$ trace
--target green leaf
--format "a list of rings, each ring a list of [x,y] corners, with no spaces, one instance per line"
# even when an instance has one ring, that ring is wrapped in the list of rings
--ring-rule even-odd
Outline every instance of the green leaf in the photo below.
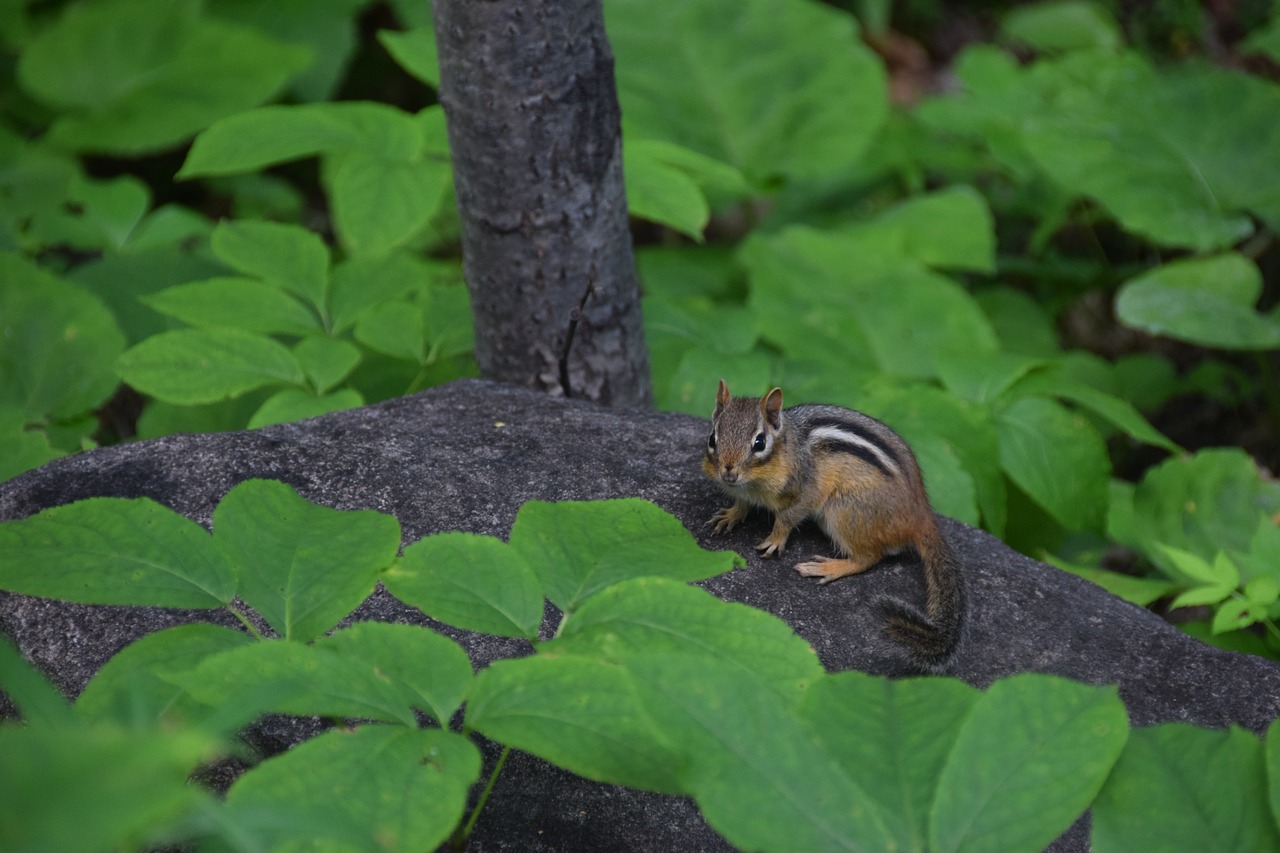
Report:
[[[631,215],[669,227],[701,243],[702,232],[710,217],[710,209],[706,198],[694,180],[681,170],[663,161],[660,154],[642,141],[624,146],[624,167],[628,211]]]
[[[131,733],[106,725],[90,727],[57,727],[0,725],[0,802],[0,848],[10,851],[116,849],[147,849],[163,845],[163,831],[178,823],[208,796],[187,781],[199,762],[215,758],[214,744],[207,735],[194,731]]]
[[[276,287],[256,279],[226,277],[178,285],[144,297],[142,301],[154,310],[197,327],[226,327],[267,334],[275,333],[295,335],[317,331],[317,317],[296,298]]]
[[[1179,724],[1167,724],[1134,730],[1125,749],[1093,804],[1093,848],[1100,853],[1140,850],[1264,850],[1280,848],[1280,840],[1262,792],[1268,788],[1260,739],[1238,728],[1216,731]]]
[[[403,554],[382,577],[382,582],[393,595],[437,620],[456,627],[500,636],[536,639],[543,618],[544,604],[538,578],[518,550],[495,538],[460,532],[451,532],[425,537],[405,548]]]
[[[541,654],[523,659],[496,661],[478,675],[467,703],[466,724],[496,741],[528,751],[588,779],[666,793],[682,793],[676,777],[683,757],[671,749],[666,734],[643,712],[633,677],[623,667],[576,656],[554,657]]]
[[[1219,604],[1213,618],[1211,629],[1215,635],[1231,632],[1244,628],[1266,617],[1266,608],[1241,599],[1228,599]]]
[[[556,639],[541,646],[540,653],[577,655],[622,662],[634,654],[694,653],[714,659],[719,666],[757,679],[792,703],[802,690],[822,677],[823,670],[812,648],[780,620],[755,608],[721,601],[707,592],[667,578],[643,577],[617,583],[591,596],[563,625]]]
[[[1136,577],[1132,575],[1092,568],[1067,564],[1055,559],[1049,559],[1052,564],[1100,586],[1108,592],[1143,608],[1172,593],[1178,588],[1175,583],[1157,578]]]
[[[1066,829],[1090,805],[1120,755],[1129,733],[1127,715],[1114,687],[1101,689],[1043,675],[1022,675],[996,682],[979,698],[964,721],[938,781],[938,792],[931,818],[929,849],[940,851],[964,849],[1043,849]]]
[[[317,392],[322,394],[344,379],[360,362],[361,354],[360,349],[347,341],[319,335],[310,335],[293,347],[293,354],[307,378]]]
[[[307,502],[285,483],[267,480],[247,480],[230,491],[213,511],[216,540],[232,562],[240,582],[239,594],[285,639],[309,641],[331,629],[373,591],[378,574],[392,562],[399,545],[400,531],[396,518],[372,510],[342,511]]]
[[[376,305],[361,313],[357,319],[354,334],[358,341],[376,352],[396,358],[421,363],[425,360],[426,341],[425,326],[421,311],[417,306],[402,300],[390,300]]]
[[[205,724],[216,729],[235,730],[267,712],[299,715],[372,719],[409,726],[417,726],[411,705],[423,702],[399,681],[388,677],[375,662],[321,642],[313,646],[287,640],[265,640],[210,656],[193,669],[174,670],[163,676],[212,709]]]
[[[609,38],[616,55],[619,98],[630,136],[669,141],[734,166],[761,187],[780,176],[807,178],[835,174],[857,162],[888,113],[883,66],[859,40],[853,15],[814,3],[728,0],[656,5],[638,0],[615,0],[605,8]]]
[[[202,527],[147,498],[130,499],[92,498],[45,510],[31,517],[0,523],[0,590],[88,604],[144,605],[161,607],[214,608],[229,604],[236,592],[235,577],[227,560]]]
[[[1229,349],[1267,349],[1280,347],[1280,314],[1261,315],[1253,308],[1262,291],[1263,283],[1260,271],[1250,259],[1234,252],[1216,256],[1192,258],[1170,262],[1125,283],[1116,297],[1116,314],[1124,324],[1152,333],[1205,346]]]
[[[801,717],[815,740],[876,805],[887,821],[898,849],[921,850],[928,848],[928,823],[940,776],[961,727],[980,694],[964,683],[947,679],[916,679],[895,681],[847,671],[820,679],[805,693],[800,708]]]
[[[1074,530],[1100,530],[1104,522],[1110,466],[1104,444],[1084,417],[1044,398],[1030,397],[1017,400],[996,414],[1000,462],[1011,479],[1064,527]]]
[[[627,664],[641,686],[643,708],[684,759],[676,768],[684,790],[694,797],[708,823],[738,849],[784,850],[891,849],[895,843],[891,823],[878,802],[845,774],[837,758],[812,736],[788,704],[772,691],[761,691],[757,680],[723,668],[716,661],[693,656],[652,655],[634,658]]]
[[[381,254],[403,244],[425,227],[430,219],[440,208],[452,186],[452,174],[449,162],[426,157],[405,161],[359,148],[328,155],[323,162],[322,179],[332,203],[335,226],[344,246],[354,253]]]
[[[328,284],[329,251],[317,234],[295,225],[247,220],[223,220],[214,230],[211,240],[212,251],[223,261],[241,273],[258,277],[298,295],[319,312],[323,312]]]
[[[572,611],[588,597],[614,583],[641,576],[666,577],[681,581],[694,581],[709,578],[745,564],[741,557],[730,551],[703,551],[678,520],[647,500],[632,498],[606,501],[547,503],[533,500],[521,506],[510,535],[510,544],[521,554],[537,574],[547,597],[564,611]]]
[[[1169,605],[1170,609],[1193,606],[1206,605],[1216,605],[1229,598],[1234,591],[1235,587],[1226,587],[1218,585],[1194,586],[1174,598]]]
[[[213,124],[196,139],[177,178],[182,179],[257,171],[271,165],[320,154],[365,149],[371,154],[407,161],[419,153],[423,143],[422,130],[410,115],[385,104],[354,101],[290,106],[269,106],[243,112]]]
[[[480,754],[467,739],[448,731],[365,725],[353,731],[336,730],[319,735],[245,773],[227,792],[227,818],[271,849],[352,849],[433,850],[445,841],[461,819],[471,784],[480,776]]]
[[[63,454],[50,445],[48,434],[43,430],[32,428],[29,416],[17,409],[0,408],[0,443],[7,449],[0,457],[0,482],[37,467]]]
[[[1134,532],[1138,542],[1157,563],[1167,570],[1174,570],[1155,543],[1160,543],[1210,559],[1222,550],[1232,554],[1245,553],[1251,549],[1259,524],[1275,511],[1272,497],[1253,459],[1239,448],[1201,450],[1190,457],[1171,459],[1147,471],[1134,494]]]
[[[296,361],[287,348],[269,337],[234,329],[181,329],[150,337],[123,353],[116,361],[116,368],[121,378],[135,389],[168,402],[187,405],[218,402],[265,386],[279,383],[301,385],[304,379]]]
[[[424,260],[402,251],[398,251],[378,257],[362,255],[346,259],[334,267],[332,275],[330,301],[333,330],[339,333],[350,327],[364,311],[383,302],[402,298],[424,290],[439,278],[458,274],[454,265]]]
[[[25,49],[17,68],[22,87],[42,102],[66,112],[51,125],[48,140],[76,150],[120,154],[138,154],[170,147],[216,120],[257,105],[280,90],[289,77],[306,67],[310,51],[271,40],[255,30],[200,16],[200,4],[191,0],[118,0],[68,8]]]
[[[412,76],[434,89],[439,89],[440,82],[437,50],[433,28],[429,27],[421,27],[402,32],[387,30],[379,30],[376,35],[378,40],[400,67]]]
[[[203,660],[221,652],[251,644],[253,639],[242,631],[204,623],[194,623],[165,629],[145,636],[116,653],[92,678],[76,700],[76,713],[97,720],[109,720],[118,725],[141,732],[199,722],[207,716],[207,709],[166,677],[174,674],[194,670]]]
[[[1276,602],[1280,597],[1280,581],[1273,577],[1256,577],[1248,582],[1244,588],[1244,595],[1252,603],[1267,606]]]
[[[111,364],[124,348],[124,338],[112,315],[98,299],[85,290],[52,275],[16,254],[0,251],[0,317],[4,317],[4,334],[0,336],[0,405],[17,409],[33,420],[48,418],[68,419],[91,410],[107,400],[119,384]]]
[[[1063,187],[1098,199],[1129,230],[1161,244],[1203,251],[1227,247],[1254,232],[1246,211],[1273,223],[1280,218],[1280,195],[1275,194],[1280,166],[1256,140],[1273,138],[1280,128],[1280,91],[1272,84],[1242,73],[1198,65],[1156,71],[1134,52],[1114,57],[1082,51],[1055,63],[1039,63],[1030,74],[1041,102],[1023,114],[1022,139],[1037,164]]]
[[[344,657],[358,659],[374,667],[379,676],[400,688],[406,704],[429,713],[440,727],[448,727],[450,721],[472,684],[472,665],[466,652],[454,641],[427,628],[411,625],[361,621],[317,641],[317,647],[335,649]]]
[[[1001,25],[1001,33],[1005,39],[1027,45],[1042,52],[1089,49],[1116,50],[1123,46],[1123,37],[1113,17],[1102,4],[1080,0],[1050,0],[1012,9],[1004,18]]]
[[[1046,368],[1029,374],[1013,385],[1011,393],[1015,396],[1040,395],[1059,398],[1079,405],[1105,420],[1135,440],[1176,453],[1183,452],[1181,447],[1154,428],[1131,403],[1123,399],[1066,376],[1061,369]]]
[[[65,698],[34,666],[25,660],[21,652],[5,638],[0,637],[0,693],[4,694],[27,725],[50,728],[66,722],[70,716],[70,707]]]
[[[905,255],[931,267],[989,273],[995,272],[995,224],[990,210],[980,194],[970,186],[954,186],[926,194],[914,196],[892,207],[865,223],[849,226],[847,230],[901,245]]]
[[[249,419],[247,426],[250,430],[277,423],[289,423],[363,405],[364,401],[359,392],[348,388],[339,390],[329,394],[316,395],[304,390],[290,388],[277,392],[264,401]]]
[[[1233,590],[1240,584],[1240,575],[1234,563],[1223,553],[1219,552],[1212,563],[1191,552],[1157,543],[1156,548],[1165,558],[1163,564],[1172,567],[1177,574],[1195,583],[1208,584]]]

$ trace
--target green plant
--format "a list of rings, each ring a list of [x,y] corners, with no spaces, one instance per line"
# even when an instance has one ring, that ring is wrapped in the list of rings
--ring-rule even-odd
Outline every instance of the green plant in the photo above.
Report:
[[[826,675],[809,647],[776,618],[685,585],[742,564],[731,552],[701,552],[677,521],[643,500],[524,505],[507,541],[457,532],[425,537],[394,556],[400,532],[394,518],[370,511],[342,512],[309,504],[280,482],[247,481],[229,492],[214,512],[214,535],[148,500],[91,499],[0,525],[0,589],[85,602],[231,609],[243,631],[197,622],[152,633],[116,654],[69,707],[9,646],[0,647],[0,683],[26,718],[1,724],[0,837],[7,849],[84,849],[185,842],[218,849],[292,848],[323,838],[346,849],[431,848],[451,836],[460,845],[480,815],[492,783],[467,817],[467,794],[482,769],[472,733],[537,754],[586,778],[694,797],[710,824],[738,847],[771,850],[877,847],[948,850],[979,844],[1006,849],[1041,849],[1092,804],[1098,850],[1117,850],[1165,826],[1170,809],[1194,801],[1178,831],[1179,843],[1209,843],[1221,834],[1230,799],[1242,846],[1280,843],[1265,797],[1265,777],[1280,772],[1275,732],[1264,743],[1240,731],[1208,732],[1175,725],[1131,734],[1116,691],[1032,674],[1001,681],[985,692],[945,679],[890,681],[854,673]],[[222,799],[185,781],[200,764],[235,753],[229,736],[265,712],[328,716],[336,727],[243,772]],[[454,627],[530,640],[534,655],[494,662],[476,676],[464,651],[446,637],[419,626],[364,622],[333,628],[380,580],[401,600]],[[91,780],[108,771],[148,796],[121,796]],[[542,640],[544,595],[559,611]],[[466,706],[461,731],[451,729],[458,707]]]

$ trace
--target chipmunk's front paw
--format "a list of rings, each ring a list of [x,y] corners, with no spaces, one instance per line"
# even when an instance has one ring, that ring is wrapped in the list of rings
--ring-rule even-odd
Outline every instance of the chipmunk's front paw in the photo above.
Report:
[[[780,555],[784,552],[788,535],[779,536],[773,533],[769,537],[759,543],[756,548],[763,558],[769,558]]]
[[[726,533],[735,528],[746,516],[746,511],[735,505],[718,511],[706,522],[707,526],[712,526],[715,533]]]

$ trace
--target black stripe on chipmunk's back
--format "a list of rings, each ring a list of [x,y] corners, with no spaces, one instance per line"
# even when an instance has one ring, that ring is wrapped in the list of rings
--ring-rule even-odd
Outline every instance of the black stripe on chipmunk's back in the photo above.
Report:
[[[870,464],[891,479],[903,471],[903,463],[895,448],[874,431],[850,418],[844,418],[833,415],[820,415],[805,420],[809,440],[812,447],[834,452],[848,453]]]

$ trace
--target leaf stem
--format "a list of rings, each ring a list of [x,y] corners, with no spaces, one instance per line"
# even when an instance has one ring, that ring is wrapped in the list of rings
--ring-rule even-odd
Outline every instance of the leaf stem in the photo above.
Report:
[[[496,784],[499,775],[511,750],[511,746],[504,746],[487,783],[466,823],[451,839],[450,846],[456,850],[464,849],[471,833]]]
[[[264,639],[261,634],[247,617],[238,609],[228,603],[226,609],[232,613],[255,639],[260,641]]]

